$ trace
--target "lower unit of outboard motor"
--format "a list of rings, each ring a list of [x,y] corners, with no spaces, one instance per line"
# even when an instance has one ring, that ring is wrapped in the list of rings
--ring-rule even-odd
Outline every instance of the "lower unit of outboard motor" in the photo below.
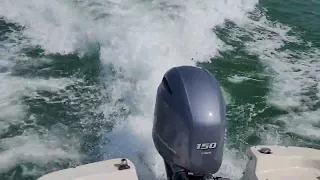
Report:
[[[163,158],[165,165],[168,179],[173,180],[214,179],[220,179],[212,177],[220,168],[222,163],[224,140],[226,125],[226,105],[218,82],[211,73],[205,69],[191,66],[180,66],[172,68],[166,72],[158,88],[155,107],[152,135],[154,144],[158,152]]]

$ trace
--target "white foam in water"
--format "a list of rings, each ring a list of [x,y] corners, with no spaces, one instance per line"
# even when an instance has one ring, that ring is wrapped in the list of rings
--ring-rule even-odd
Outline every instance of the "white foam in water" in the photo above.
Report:
[[[0,135],[2,136],[11,131],[9,126],[37,126],[35,122],[38,119],[33,115],[28,115],[28,107],[23,102],[23,98],[35,98],[40,97],[37,93],[37,91],[42,91],[57,92],[63,89],[74,82],[70,79],[57,79],[51,78],[47,79],[35,78],[32,79],[15,76],[11,76],[11,69],[16,62],[22,63],[23,62],[31,63],[36,61],[26,62],[30,59],[21,55],[21,49],[27,46],[28,40],[17,40],[22,38],[20,32],[12,32],[7,34],[8,38],[1,42],[0,53]],[[42,135],[37,134],[40,132],[32,131],[32,128],[27,128],[22,132],[16,132],[18,136],[4,138],[0,139],[0,145],[1,149],[0,156],[0,173],[4,173],[20,164],[30,162],[39,165],[44,165],[49,162],[56,161],[63,159],[78,159],[77,149],[62,149],[66,142],[69,144],[74,143],[70,140],[66,140],[62,137],[56,137],[41,126],[35,128],[40,130]],[[29,172],[26,168],[24,174]],[[30,122],[26,124],[25,120]]]
[[[272,90],[268,98],[269,103],[281,109],[287,110],[290,114],[280,117],[279,119],[287,123],[287,131],[311,138],[320,138],[319,128],[318,111],[315,111],[313,106],[319,103],[319,87],[320,79],[318,75],[320,68],[320,50],[313,47],[311,43],[309,43],[307,51],[303,52],[290,50],[280,51],[278,49],[284,46],[286,41],[297,44],[303,43],[299,37],[287,35],[291,29],[290,27],[277,23],[275,24],[262,17],[258,22],[253,22],[248,24],[244,27],[246,31],[250,32],[254,41],[246,43],[246,48],[249,53],[257,55],[260,58],[261,62],[271,67],[272,79]],[[273,142],[275,143],[279,143],[279,139]],[[300,113],[295,112],[298,109]],[[256,31],[259,27],[260,31]],[[240,32],[235,32],[236,34]]]
[[[234,75],[230,77],[229,76],[228,80],[233,83],[241,83],[248,80],[256,80],[254,79],[249,77],[243,76]]]
[[[17,165],[24,163],[33,163],[37,165],[45,165],[50,162],[56,161],[56,162],[62,159],[78,159],[79,157],[77,150],[73,150],[67,151],[61,148],[61,139],[53,139],[56,137],[48,137],[45,139],[41,139],[36,135],[22,135],[11,138],[3,139],[0,142],[0,144],[3,150],[0,154],[0,173],[6,172]]]
[[[0,16],[17,23],[22,26],[27,27],[23,34],[30,38],[30,43],[33,45],[40,45],[46,52],[51,53],[69,54],[77,50],[83,50],[83,45],[87,45],[90,41],[89,37],[96,37],[90,35],[91,24],[87,26],[86,22],[90,22],[83,18],[82,14],[74,8],[72,2],[61,0],[53,1],[31,0],[32,1],[16,0],[12,1],[8,0],[3,0],[0,9]]]
[[[158,177],[164,175],[163,162],[154,149],[151,136],[152,118],[156,89],[165,71],[173,66],[182,65],[195,65],[195,61],[209,61],[211,57],[219,55],[217,51],[229,49],[221,40],[216,37],[212,30],[215,26],[223,24],[226,19],[230,19],[240,24],[244,24],[250,22],[246,14],[249,11],[253,10],[257,0],[230,1],[226,0],[211,1],[207,0],[197,1],[190,0],[148,1],[129,0],[117,1],[78,1],[74,3],[65,1],[17,0],[3,0],[0,9],[0,15],[10,20],[18,23],[28,28],[24,32],[25,36],[29,37],[32,44],[39,45],[48,53],[58,53],[65,54],[76,51],[84,51],[89,42],[98,42],[101,46],[100,59],[105,64],[112,64],[124,77],[134,80],[130,82],[121,78],[113,82],[111,92],[112,102],[102,106],[107,118],[111,114],[110,110],[115,106],[127,106],[119,104],[117,100],[125,98],[125,102],[135,105],[138,110],[126,119],[123,124],[118,125],[110,134],[105,134],[106,138],[111,140],[104,149],[108,157],[121,156],[128,157],[138,164],[140,176],[145,180],[153,174]],[[237,164],[244,164],[226,150],[225,160],[220,173],[236,178],[240,177],[242,171]]]
[[[0,153],[0,173],[4,172],[22,163],[31,162],[39,165],[43,165],[49,161],[54,161],[63,158],[69,158],[71,159],[78,158],[77,149],[71,152],[61,149],[64,144],[60,138],[39,136],[34,132],[29,132],[25,131],[22,135],[16,136],[12,138],[8,138],[0,139],[0,145],[2,149]],[[0,74],[0,134],[2,135],[8,132],[9,125],[17,125],[21,126],[23,124],[29,108],[22,103],[22,97],[38,97],[36,90],[43,90],[51,92],[55,92],[64,88],[72,83],[72,81],[68,79],[50,79],[46,80],[42,79],[26,79],[18,77],[14,77],[4,74]],[[33,116],[28,119],[34,121]]]

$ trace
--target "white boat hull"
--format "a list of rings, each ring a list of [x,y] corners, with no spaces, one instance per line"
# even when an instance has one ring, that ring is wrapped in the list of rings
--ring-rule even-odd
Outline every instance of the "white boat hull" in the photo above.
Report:
[[[256,146],[250,148],[247,153],[249,159],[243,176],[241,180],[320,180],[320,151],[315,149],[298,147],[274,146]],[[265,154],[258,151],[264,147],[271,150],[271,154]]]
[[[38,179],[39,180],[123,180],[138,180],[136,170],[134,165],[131,161],[127,159],[128,164],[130,167],[129,169],[119,170],[118,171],[118,167],[121,161],[121,159],[109,159],[111,160],[107,160],[88,164],[79,166],[74,168],[70,168],[50,173],[43,176]]]
[[[245,171],[241,180],[320,180],[320,150],[308,148],[296,147],[274,146],[255,146],[248,149],[247,154],[249,158]],[[138,178],[134,164],[130,160],[126,159],[130,167],[129,169],[119,170],[118,167],[122,159],[111,159],[103,161],[79,166],[75,168],[71,168],[50,173],[39,178],[38,180],[114,180],[138,180]],[[269,154],[259,152],[263,147],[266,150],[270,150]]]

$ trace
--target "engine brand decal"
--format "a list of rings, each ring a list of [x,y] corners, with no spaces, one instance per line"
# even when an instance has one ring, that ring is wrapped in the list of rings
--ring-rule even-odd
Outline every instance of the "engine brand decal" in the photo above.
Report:
[[[215,149],[217,147],[217,143],[199,143],[201,144],[197,144],[197,150],[202,150]]]

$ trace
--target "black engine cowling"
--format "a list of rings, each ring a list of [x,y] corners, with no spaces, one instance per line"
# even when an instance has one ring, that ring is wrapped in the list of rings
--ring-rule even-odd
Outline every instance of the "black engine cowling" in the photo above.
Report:
[[[172,68],[166,72],[158,88],[157,93],[152,134],[154,143],[157,150],[164,160],[166,165],[167,173],[170,178],[172,174],[182,171],[186,172],[195,176],[203,176],[209,173],[215,173],[220,169],[222,162],[225,130],[226,128],[226,105],[218,81],[214,78],[212,74],[205,69],[191,66],[181,66]]]

